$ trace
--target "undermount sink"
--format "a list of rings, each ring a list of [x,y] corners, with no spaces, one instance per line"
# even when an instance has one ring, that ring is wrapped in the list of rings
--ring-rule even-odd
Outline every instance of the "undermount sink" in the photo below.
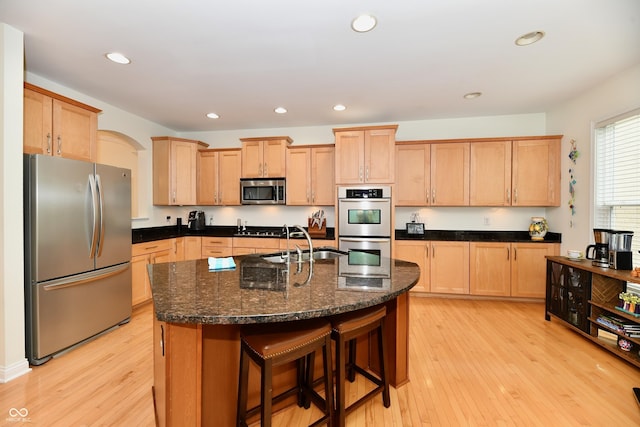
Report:
[[[348,253],[332,248],[319,248],[313,251],[313,260],[321,260],[334,259],[347,254]],[[275,254],[271,254],[259,255],[264,260],[273,263],[286,263],[286,252],[280,252]],[[290,251],[290,262],[298,262],[298,254],[294,251]],[[309,251],[307,250],[302,252],[302,261],[309,261]]]

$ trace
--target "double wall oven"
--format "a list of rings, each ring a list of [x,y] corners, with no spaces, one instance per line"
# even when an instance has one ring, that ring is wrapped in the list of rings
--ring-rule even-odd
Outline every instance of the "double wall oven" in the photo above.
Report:
[[[391,242],[391,186],[377,186],[375,187],[338,187],[338,245],[340,250],[348,252],[348,256],[341,259],[340,268],[340,274],[348,276],[375,275],[388,278],[390,274]]]

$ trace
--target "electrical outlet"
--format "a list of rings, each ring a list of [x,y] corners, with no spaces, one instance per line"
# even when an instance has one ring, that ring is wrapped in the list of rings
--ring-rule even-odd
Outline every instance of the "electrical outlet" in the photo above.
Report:
[[[166,222],[169,223],[171,222],[171,216],[166,216]]]
[[[488,217],[484,217],[483,222],[485,226],[489,226],[490,224],[490,218]]]

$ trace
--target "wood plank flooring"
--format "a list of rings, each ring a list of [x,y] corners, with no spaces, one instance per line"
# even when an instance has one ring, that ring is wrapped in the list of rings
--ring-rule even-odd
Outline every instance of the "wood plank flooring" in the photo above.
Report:
[[[401,426],[640,426],[640,408],[635,401],[631,387],[640,386],[640,371],[564,327],[558,321],[544,322],[544,304],[412,297],[410,333],[410,383],[391,391],[392,407],[385,410],[379,397],[366,404],[346,419],[349,427]],[[152,395],[152,320],[151,304],[135,310],[130,323],[73,350],[0,387],[0,425],[67,426],[154,426]],[[274,426],[306,426],[319,415],[318,411],[293,407],[274,415]],[[363,379],[347,387],[350,399],[369,388]],[[29,410],[26,417],[11,417],[10,408]]]

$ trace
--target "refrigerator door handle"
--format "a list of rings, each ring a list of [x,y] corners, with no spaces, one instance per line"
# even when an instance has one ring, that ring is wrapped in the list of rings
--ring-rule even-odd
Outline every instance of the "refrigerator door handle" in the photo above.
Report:
[[[102,254],[102,250],[104,242],[105,225],[104,216],[104,194],[101,180],[100,175],[96,174],[96,186],[98,195],[97,199],[99,219],[98,218],[99,225],[99,229],[98,242],[95,253],[97,257]]]
[[[52,280],[44,283],[47,283],[42,287],[46,291],[51,291],[81,285],[116,275],[129,268],[129,263],[126,263],[118,265],[112,267],[106,268],[98,272],[90,272],[65,278]]]
[[[98,204],[96,182],[94,175],[89,175],[89,181],[91,193],[92,207],[92,231],[91,244],[89,253],[89,257],[93,258],[97,252],[97,248],[99,236],[98,229],[98,217],[97,219],[98,208],[97,204]]]

